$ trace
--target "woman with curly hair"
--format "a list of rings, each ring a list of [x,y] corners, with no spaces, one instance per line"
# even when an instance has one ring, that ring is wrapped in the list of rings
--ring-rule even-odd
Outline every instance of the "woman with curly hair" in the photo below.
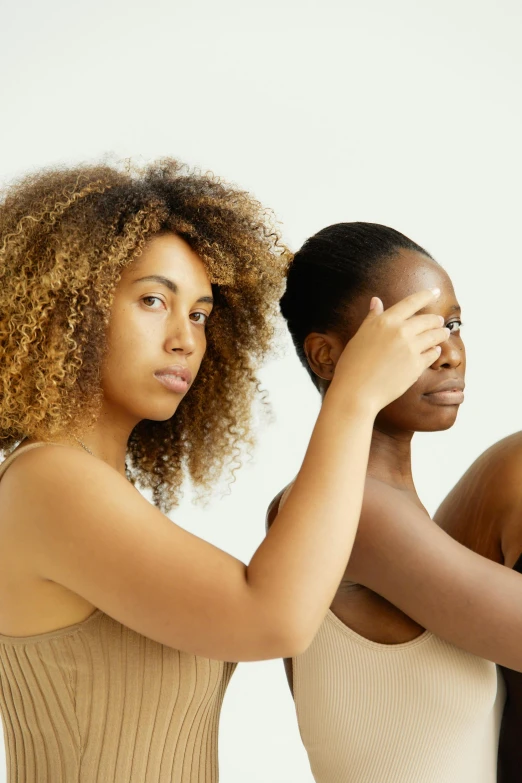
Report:
[[[212,488],[225,465],[237,467],[241,442],[249,439],[249,411],[258,386],[255,370],[271,344],[272,320],[289,256],[266,212],[247,194],[167,160],[135,172],[102,165],[44,172],[21,181],[7,191],[0,207],[0,327],[1,365],[0,446],[7,456],[0,470],[0,703],[5,729],[9,782],[211,783],[217,779],[217,727],[222,699],[235,661],[296,655],[310,643],[333,596],[351,549],[359,514],[373,421],[378,410],[400,394],[434,361],[449,333],[437,315],[415,315],[438,295],[426,290],[383,312],[381,300],[373,298],[365,323],[343,353],[290,498],[248,566],[173,524],[165,515],[176,503],[185,475],[202,491]],[[153,505],[147,502],[133,485],[152,491]]]

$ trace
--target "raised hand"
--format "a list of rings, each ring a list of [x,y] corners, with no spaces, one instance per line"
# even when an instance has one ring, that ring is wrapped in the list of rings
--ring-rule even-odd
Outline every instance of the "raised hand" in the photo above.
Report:
[[[355,335],[347,344],[337,364],[331,388],[333,394],[363,397],[377,412],[405,392],[438,357],[441,351],[440,344],[449,339],[450,331],[443,326],[444,320],[441,316],[433,314],[415,314],[434,302],[441,293],[438,289],[420,291],[402,300],[385,311],[380,299],[375,297],[371,300],[370,312]]]

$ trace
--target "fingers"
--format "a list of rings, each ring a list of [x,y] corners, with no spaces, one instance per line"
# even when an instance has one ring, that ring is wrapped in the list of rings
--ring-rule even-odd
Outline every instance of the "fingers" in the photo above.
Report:
[[[440,345],[433,347],[426,351],[422,354],[422,358],[425,369],[431,366],[439,357],[441,353],[441,349]]]
[[[396,318],[400,320],[405,320],[410,318],[416,313],[436,301],[440,295],[440,289],[435,289],[431,290],[427,289],[415,293],[407,297],[389,308],[386,312],[388,317]]]
[[[426,331],[419,335],[417,339],[417,344],[421,352],[423,353],[447,341],[451,333],[449,329],[445,327],[441,328],[431,329],[430,331]],[[439,352],[435,358],[438,358]]]
[[[381,299],[377,297],[372,297],[370,304],[368,313],[365,320],[369,322],[373,320],[378,316],[382,315],[384,309],[383,304]]]
[[[419,335],[430,330],[439,329],[444,326],[444,319],[442,316],[433,314],[427,314],[423,315],[415,315],[405,322],[404,326],[411,335]]]
[[[383,310],[384,310],[382,300],[378,297],[372,297],[370,304],[370,313],[374,315],[374,316],[382,314]]]

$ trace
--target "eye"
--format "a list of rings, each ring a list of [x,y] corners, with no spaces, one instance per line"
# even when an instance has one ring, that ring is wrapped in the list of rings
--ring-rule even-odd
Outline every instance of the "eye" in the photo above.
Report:
[[[463,325],[461,321],[459,320],[456,320],[452,321],[447,324],[447,328],[449,329],[451,334],[458,334]]]
[[[191,314],[191,317],[196,323],[204,325],[207,323],[208,319],[209,316],[205,313],[199,311]]]
[[[147,309],[156,310],[160,309],[165,304],[161,298],[150,295],[152,296],[147,296],[143,297],[141,301],[145,303]],[[160,303],[156,304],[154,307],[154,303]]]

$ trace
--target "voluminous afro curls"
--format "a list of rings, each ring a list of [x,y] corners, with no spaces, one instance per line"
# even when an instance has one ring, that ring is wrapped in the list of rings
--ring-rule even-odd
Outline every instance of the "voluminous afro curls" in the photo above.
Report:
[[[233,472],[244,442],[251,442],[249,426],[252,403],[259,386],[255,370],[270,348],[278,299],[290,258],[270,213],[249,195],[209,174],[200,174],[169,158],[140,169],[105,165],[48,170],[24,178],[7,189],[0,203],[0,450],[4,453],[25,437],[49,441],[57,432],[79,433],[95,421],[102,399],[100,374],[113,295],[123,269],[140,254],[146,241],[158,232],[171,231],[181,236],[202,259],[213,285],[215,307],[208,326],[206,354],[193,387],[172,418],[166,422],[143,421],[134,429],[129,442],[129,478],[144,488],[151,488],[155,504],[166,512],[176,503],[186,474],[204,495],[221,475],[226,464]]]

